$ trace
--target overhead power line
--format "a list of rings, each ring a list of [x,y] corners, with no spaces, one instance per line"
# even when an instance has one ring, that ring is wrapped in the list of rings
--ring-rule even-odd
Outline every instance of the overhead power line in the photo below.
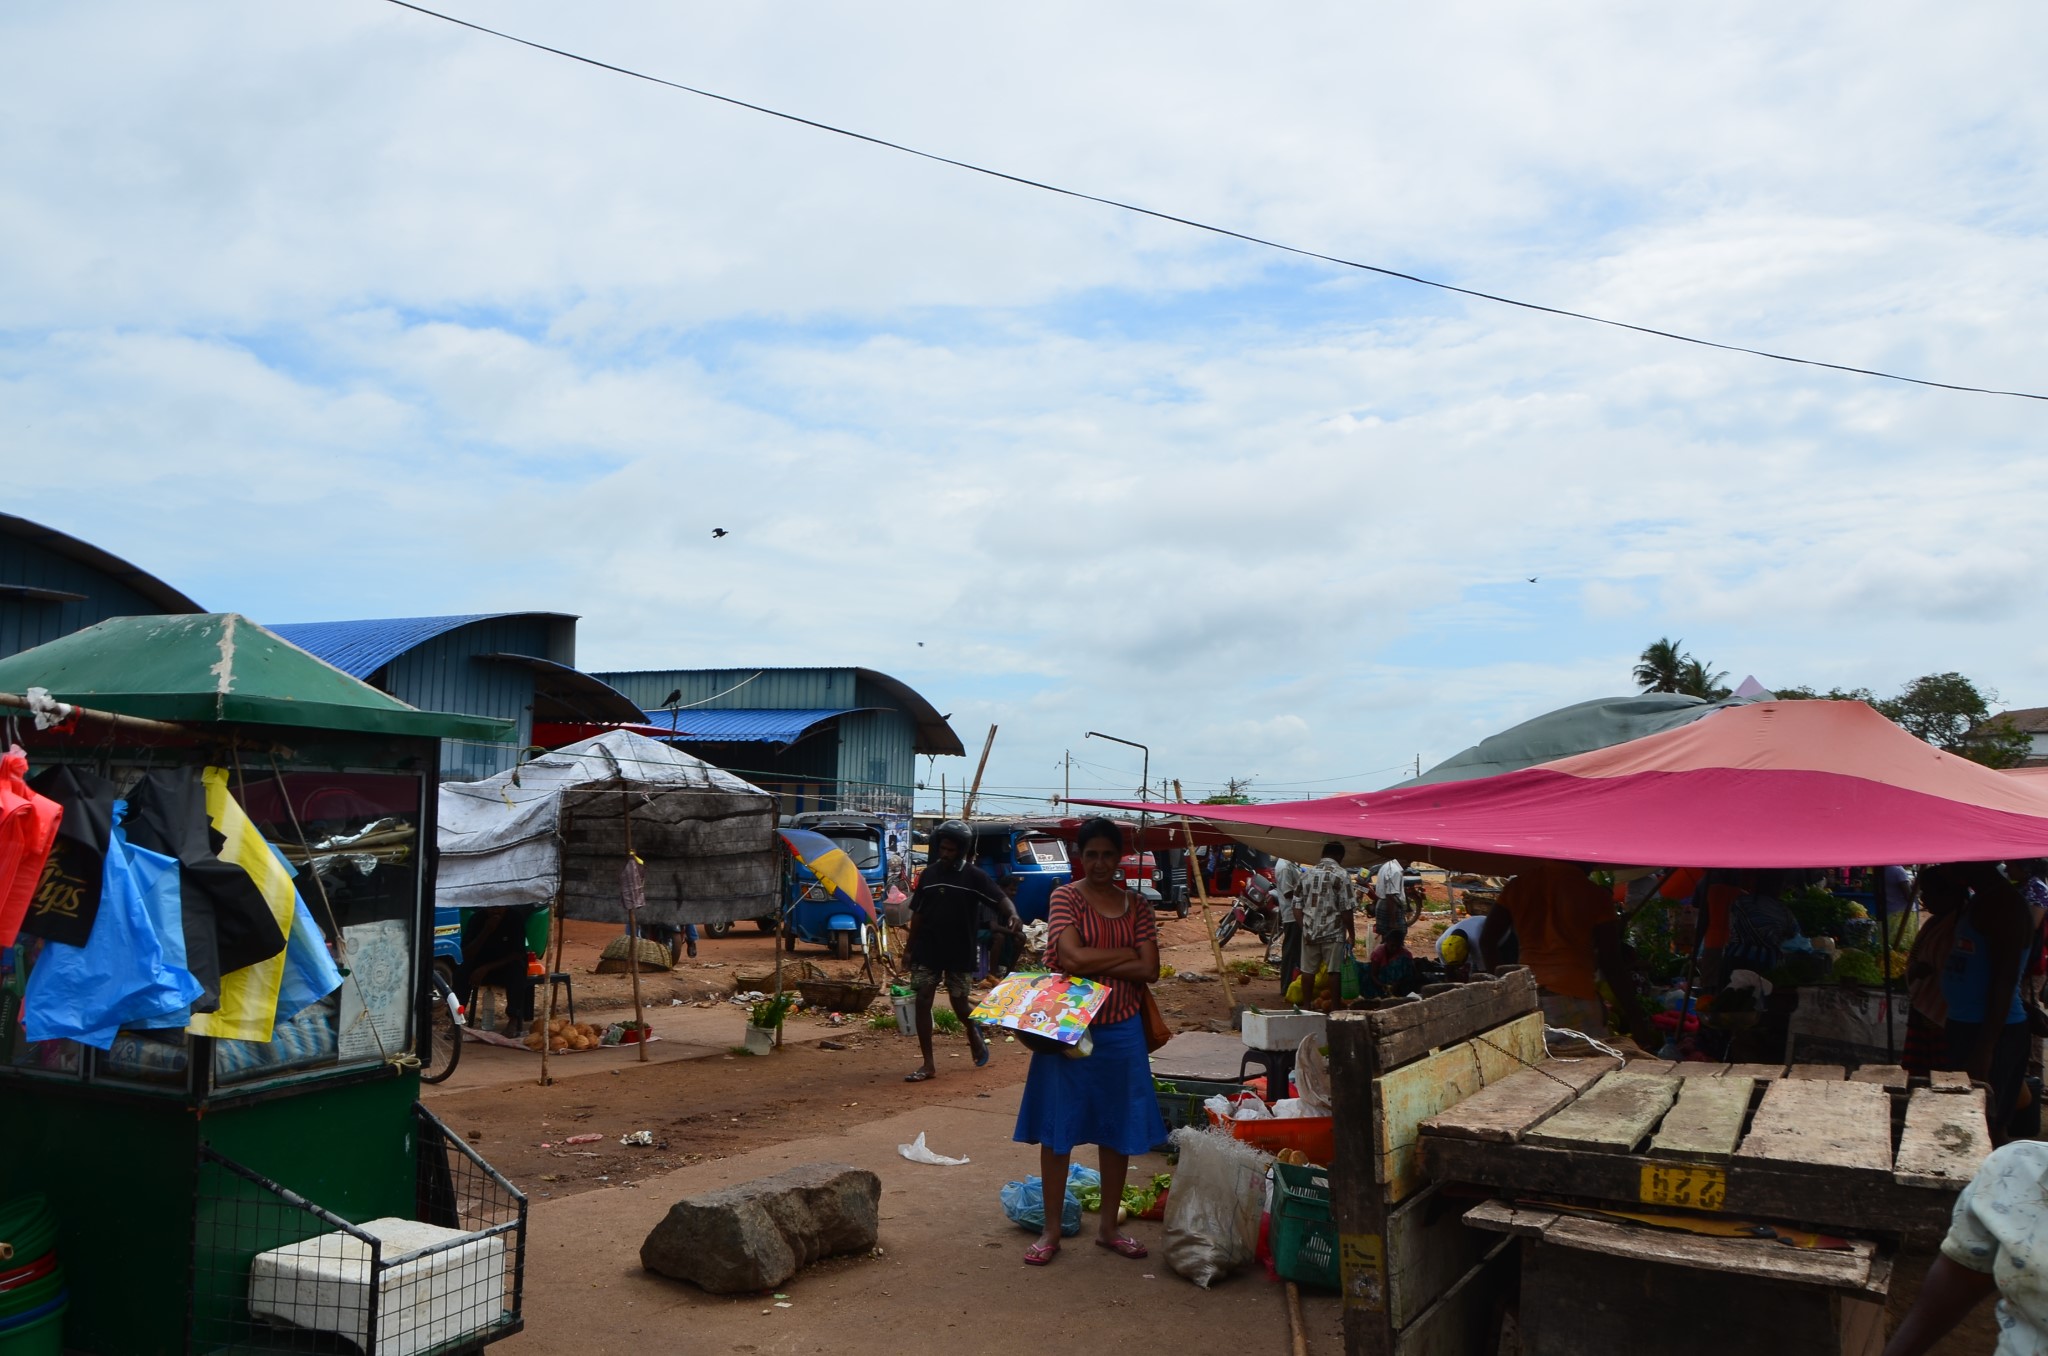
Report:
[[[1295,245],[1106,196],[1091,193],[970,162],[647,73],[518,36],[404,0],[386,2],[435,19],[554,56],[877,147],[1044,192],[1104,206],[1297,256],[1496,304],[1591,323],[1696,346],[1942,390],[2048,402],[2048,394],[1939,381],[1870,368],[1815,359],[1714,340],[1478,290]]]

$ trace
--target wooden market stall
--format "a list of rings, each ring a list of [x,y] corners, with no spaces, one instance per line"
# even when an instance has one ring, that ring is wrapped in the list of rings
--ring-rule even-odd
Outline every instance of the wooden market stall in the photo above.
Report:
[[[239,615],[115,619],[0,661],[0,688],[11,711],[30,697],[53,729],[15,721],[37,787],[72,797],[65,815],[101,809],[100,841],[80,858],[53,853],[20,943],[0,954],[0,1201],[45,1197],[68,1287],[63,1344],[72,1351],[140,1356],[186,1352],[330,1349],[337,1341],[391,1355],[473,1348],[519,1330],[526,1200],[418,1103],[417,1019],[430,947],[435,796],[441,737],[503,738],[504,723],[416,710],[320,662]],[[162,831],[148,944],[157,974],[189,974],[188,1006],[91,1030],[96,994],[66,996],[45,980],[82,956],[124,963],[146,938],[125,932],[119,950],[101,952],[116,877],[93,880],[103,858],[148,861],[145,836]],[[71,907],[81,883],[105,886],[97,918],[70,943],[38,910]],[[274,931],[265,943],[233,905],[253,889]],[[60,1007],[79,1035],[48,1036]]]

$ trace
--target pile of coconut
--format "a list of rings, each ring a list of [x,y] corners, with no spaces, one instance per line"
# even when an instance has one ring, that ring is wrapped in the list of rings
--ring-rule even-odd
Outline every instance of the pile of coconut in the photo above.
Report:
[[[604,1028],[598,1025],[573,1023],[565,1018],[557,1018],[550,1024],[540,1017],[535,1017],[523,1042],[527,1048],[537,1051],[542,1048],[543,1028],[548,1032],[548,1048],[551,1053],[559,1053],[596,1048],[601,1045]]]

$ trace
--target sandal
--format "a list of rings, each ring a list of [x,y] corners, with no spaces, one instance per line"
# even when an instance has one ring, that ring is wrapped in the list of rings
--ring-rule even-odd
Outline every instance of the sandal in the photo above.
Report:
[[[980,1068],[985,1067],[989,1064],[992,1054],[991,1048],[985,1038],[980,1042],[980,1046],[973,1059],[975,1067]]]
[[[930,1080],[935,1076],[933,1071],[925,1068],[921,1068],[904,1077],[905,1083],[919,1083]]]
[[[1148,1249],[1140,1241],[1126,1235],[1120,1235],[1112,1240],[1106,1240],[1099,1237],[1094,1240],[1097,1246],[1112,1250],[1127,1258],[1134,1259],[1141,1259],[1148,1256]]]
[[[1061,1245],[1040,1240],[1026,1249],[1023,1258],[1024,1264],[1034,1266],[1046,1266],[1057,1256]]]

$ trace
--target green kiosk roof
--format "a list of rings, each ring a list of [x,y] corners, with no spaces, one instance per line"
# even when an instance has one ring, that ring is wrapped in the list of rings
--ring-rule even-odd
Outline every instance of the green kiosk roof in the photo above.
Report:
[[[419,710],[335,668],[237,613],[114,618],[0,660],[0,691],[22,694],[30,687],[45,687],[57,700],[128,715],[168,721],[250,723],[370,734],[504,741],[513,735],[513,722],[484,717]]]

